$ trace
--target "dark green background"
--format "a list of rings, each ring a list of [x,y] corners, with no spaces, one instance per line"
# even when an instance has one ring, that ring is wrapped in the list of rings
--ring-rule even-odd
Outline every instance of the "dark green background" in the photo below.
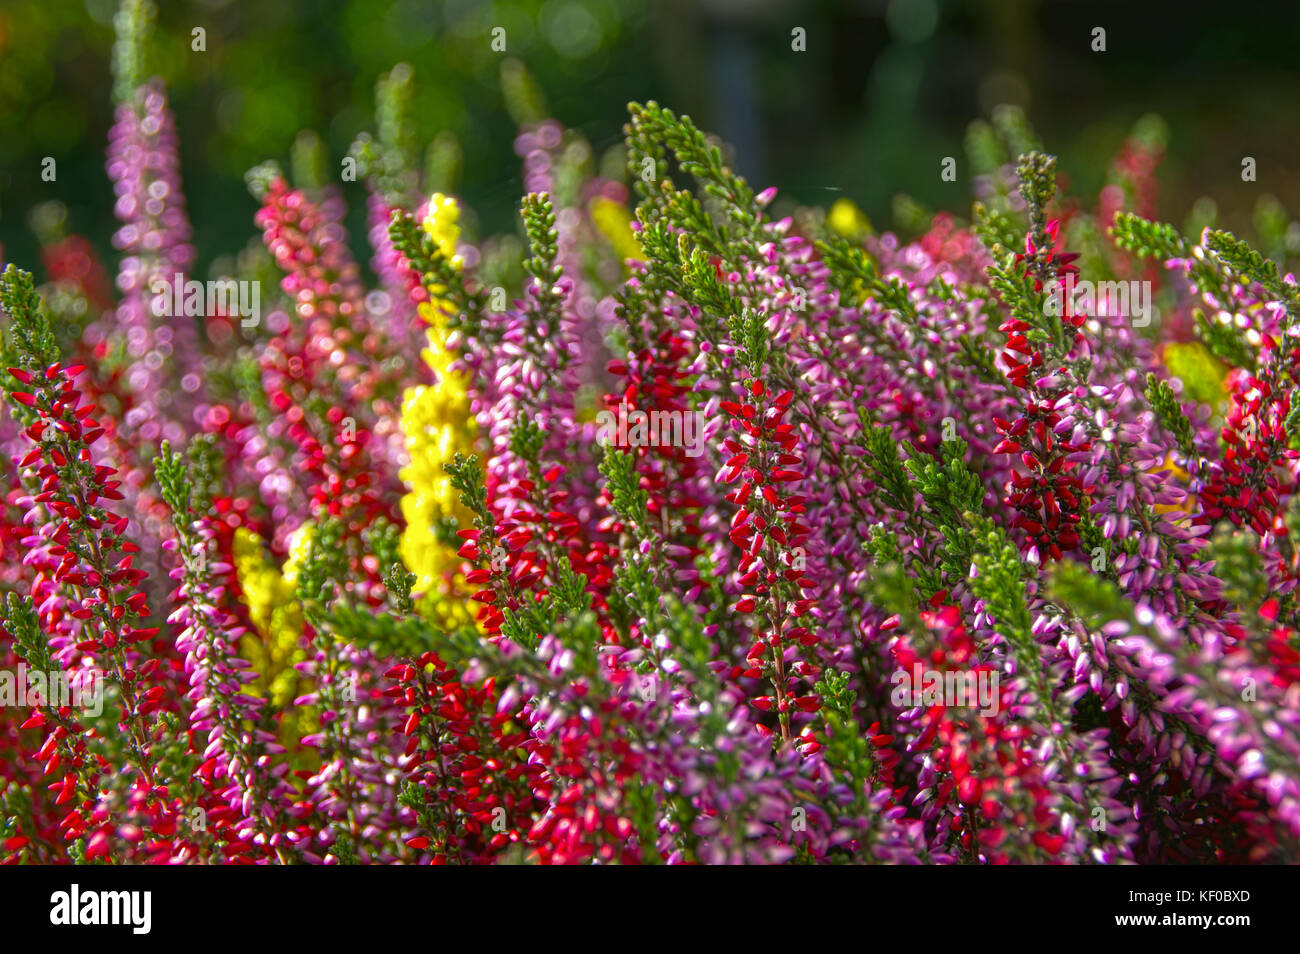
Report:
[[[359,130],[372,129],[374,80],[399,60],[414,65],[420,140],[451,129],[464,149],[464,173],[455,190],[478,212],[484,232],[511,228],[520,188],[513,122],[504,108],[500,80],[502,57],[488,46],[492,26],[507,28],[508,54],[525,62],[559,120],[582,131],[600,151],[617,141],[628,99],[656,98],[735,144],[734,164],[759,186],[774,184],[804,203],[826,205],[841,193],[855,199],[879,226],[889,227],[891,197],[905,191],[933,207],[965,212],[971,199],[961,150],[966,124],[1003,100],[1021,103],[1080,194],[1094,198],[1109,159],[1137,117],[1156,111],[1170,127],[1169,157],[1162,171],[1161,216],[1180,223],[1198,196],[1214,198],[1223,224],[1249,234],[1250,214],[1261,194],[1275,194],[1289,210],[1300,208],[1297,145],[1300,114],[1300,5],[1281,3],[1190,3],[960,2],[956,0],[712,0],[708,2],[629,0],[162,0],[151,55],[169,84],[182,142],[183,174],[201,265],[248,242],[255,206],[242,181],[244,170],[268,157],[285,161],[298,130],[312,128],[326,140],[335,167]],[[35,266],[30,207],[49,198],[67,203],[69,229],[86,234],[109,256],[113,197],[103,169],[109,124],[113,0],[1,0],[0,5],[0,240],[9,258]],[[348,185],[355,243],[364,258],[360,184]],[[959,182],[941,183],[938,163],[945,154],[959,157]],[[57,183],[41,182],[40,161],[47,154],[58,161]],[[1240,182],[1241,157],[1258,160],[1258,183]],[[207,30],[207,52],[190,51],[190,29]],[[1107,29],[1107,52],[1089,49],[1095,25]],[[807,30],[807,52],[791,52],[791,29]]]

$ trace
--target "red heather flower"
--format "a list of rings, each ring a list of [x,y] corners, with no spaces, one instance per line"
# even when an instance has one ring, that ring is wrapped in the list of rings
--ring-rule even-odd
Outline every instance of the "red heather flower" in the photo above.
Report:
[[[301,191],[292,189],[278,176],[268,186],[254,221],[262,230],[264,243],[284,275],[280,286],[293,303],[297,321],[271,327],[280,334],[269,342],[268,354],[261,359],[266,372],[276,374],[267,390],[282,414],[311,394],[338,406],[350,406],[354,398],[364,402],[370,393],[358,390],[359,363],[339,359],[348,358],[359,326],[363,331],[367,320],[357,264],[353,261],[341,225]],[[273,396],[277,384],[290,392],[286,399]],[[349,376],[344,380],[340,368]]]
[[[1270,627],[1265,645],[1269,663],[1273,671],[1273,684],[1285,690],[1300,682],[1300,651],[1294,644],[1296,633],[1288,627],[1282,626]],[[1260,616],[1270,623],[1276,622],[1280,607],[1279,602],[1276,598],[1269,598],[1260,608]],[[1239,644],[1238,648],[1244,648]]]
[[[1068,275],[1079,275],[1078,267],[1072,264],[1079,257],[1078,253],[1066,253],[1062,251],[1063,240],[1059,235],[1060,220],[1052,220],[1047,223],[1046,232],[1051,244],[1047,248],[1038,249],[1032,235],[1027,233],[1025,241],[1025,253],[1016,255],[1016,261],[1026,263],[1025,274],[1031,274],[1031,263],[1038,264],[1044,271],[1063,282]],[[1084,315],[1071,315],[1068,322],[1076,327],[1083,325]],[[1043,291],[1041,279],[1035,279],[1035,290]]]
[[[277,176],[269,185],[255,221],[262,228],[266,246],[285,275],[281,285],[294,303],[298,316],[311,326],[308,339],[314,360],[326,360],[335,345],[346,346],[354,337],[353,329],[359,324],[364,332],[368,320],[363,304],[363,289],[359,279],[359,268],[351,256],[344,233],[336,218],[312,201],[300,190],[293,190],[283,178]]]
[[[704,468],[703,458],[691,455],[686,447],[661,444],[633,447],[614,443],[614,447],[637,456],[637,470],[642,479],[641,486],[647,493],[647,509],[651,517],[667,528],[669,519],[681,523],[669,536],[681,540],[681,547],[673,549],[672,556],[683,570],[692,569],[694,557],[701,551],[695,543],[700,535],[700,509],[704,503],[692,490],[695,476]],[[623,377],[626,382],[622,395],[608,394],[604,397],[605,407],[615,413],[621,403],[630,411],[678,413],[684,415],[693,413],[689,400],[689,373],[682,365],[693,356],[693,350],[684,338],[669,327],[656,336],[652,348],[643,349],[625,361],[611,361],[606,368],[609,372]]]
[[[1021,861],[1045,862],[1056,859],[1069,840],[1059,830],[1058,798],[1043,771],[1045,760],[1035,747],[1029,724],[1013,715],[1017,699],[1011,687],[999,686],[998,712],[990,716],[973,706],[957,708],[940,703],[920,709],[912,729],[917,733],[908,746],[914,757],[925,756],[920,777],[923,790],[913,803],[922,805],[922,817],[941,828],[946,826],[958,835],[962,848],[993,864]],[[980,650],[965,628],[960,607],[946,602],[942,591],[931,601],[933,608],[920,614],[929,634],[918,634],[928,649],[920,650],[902,633],[890,648],[899,666],[907,673],[916,665],[938,672],[992,672],[995,667],[977,662]]]
[[[285,275],[280,285],[293,302],[300,325],[291,326],[283,341],[275,340],[276,350],[283,352],[295,377],[301,376],[312,388],[312,394],[348,408],[348,414],[370,429],[378,419],[398,410],[388,402],[393,395],[377,393],[380,383],[380,358],[385,357],[385,336],[373,326],[365,305],[359,267],[352,256],[342,222],[342,200],[330,193],[319,205],[277,176],[270,183],[254,222],[262,228],[264,243]],[[303,370],[297,373],[295,358],[301,361]],[[370,406],[377,395],[381,399],[377,407]]]
[[[106,376],[102,375],[103,362],[97,360],[89,364],[86,372],[78,376],[78,387],[84,398],[83,404],[96,405],[95,417],[104,432],[94,448],[102,465],[113,468],[118,485],[116,490],[124,496],[118,509],[131,520],[140,546],[135,553],[137,568],[149,575],[140,585],[149,593],[150,600],[165,599],[164,581],[166,569],[161,553],[162,543],[171,538],[172,530],[166,505],[158,494],[151,468],[143,463],[143,450],[151,445],[142,440],[140,430],[127,424],[142,410],[128,389],[122,371],[116,371]]]
[[[617,550],[606,542],[588,540],[579,521],[565,509],[570,493],[558,485],[565,469],[554,465],[538,475],[542,485],[532,478],[515,476],[521,468],[511,452],[496,458],[497,476],[489,475],[487,509],[478,515],[490,528],[457,530],[457,535],[464,541],[457,554],[470,564],[462,569],[469,584],[480,587],[469,599],[482,605],[475,616],[494,643],[499,639],[505,610],[518,610],[526,605],[543,603],[548,597],[550,584],[560,560],[587,582],[593,608],[611,641],[616,638],[609,623],[605,598],[614,576],[612,568]]]
[[[57,362],[39,374],[10,368],[10,374],[33,389],[33,393],[13,392],[13,400],[35,411],[35,420],[23,431],[35,446],[19,463],[40,486],[27,503],[43,508],[59,519],[52,537],[57,542],[50,552],[61,559],[52,576],[55,581],[83,588],[86,592],[73,616],[83,620],[106,613],[106,630],[87,651],[110,650],[138,639],[122,639],[123,634],[136,635],[124,620],[125,615],[147,616],[143,593],[135,589],[147,574],[131,567],[137,547],[122,538],[128,520],[105,510],[100,502],[122,500],[113,468],[94,465],[89,447],[104,435],[92,403],[80,403],[81,395],[72,380],[85,369],[80,366],[64,369]],[[72,536],[84,541],[91,559],[84,561],[67,544]],[[128,554],[110,567],[109,562],[114,550]]]
[[[38,793],[43,789],[51,793],[51,797],[34,799],[29,821],[19,824],[18,834],[0,843],[0,864],[15,864],[27,861],[53,862],[48,849],[64,840],[61,821],[81,816],[67,813],[93,810],[100,782],[99,764],[89,751],[93,733],[77,719],[71,706],[53,706],[48,699],[30,709],[4,707],[0,715],[0,777]],[[21,644],[15,631],[25,624],[28,630],[39,634],[39,624],[30,603],[11,595],[7,603],[0,602],[0,639],[17,649]],[[6,670],[13,672],[19,662],[44,671],[53,667],[47,655],[24,650],[13,653],[7,651],[0,656]]]
[[[327,204],[320,207],[277,177],[271,182],[256,220],[263,229],[265,243],[286,275],[281,285],[293,299],[300,322],[269,343],[262,356],[263,384],[270,406],[282,416],[276,430],[298,450],[293,476],[301,485],[314,515],[322,512],[341,519],[353,538],[380,516],[396,521],[394,496],[380,493],[401,486],[373,447],[375,422],[386,416],[395,420],[395,407],[375,396],[377,372],[360,370],[375,365],[370,359],[383,340],[371,331],[363,302],[358,268],[347,247],[346,234]],[[322,417],[315,409],[324,403],[327,408]]]
[[[469,599],[482,605],[475,616],[493,642],[500,638],[500,630],[504,617],[498,604],[513,589],[512,578],[535,580],[541,575],[534,572],[533,564],[511,556],[499,542],[494,529],[485,532],[468,528],[457,531],[457,536],[465,541],[457,551],[458,555],[473,566],[465,574],[466,582],[482,588],[473,593]],[[476,565],[484,561],[489,562],[487,567]]]
[[[58,561],[48,573],[50,582],[61,588],[68,601],[46,600],[36,609],[59,659],[91,658],[120,692],[122,710],[119,727],[131,740],[130,749],[150,813],[160,810],[151,793],[160,782],[152,755],[155,732],[153,713],[164,706],[165,687],[147,682],[158,662],[139,666],[135,644],[150,643],[159,636],[158,628],[139,625],[150,616],[145,593],[139,588],[147,574],[132,566],[138,547],[124,538],[128,520],[105,509],[104,502],[122,500],[112,468],[94,464],[90,448],[103,434],[92,403],[83,403],[73,381],[83,367],[63,368],[58,362],[37,373],[13,368],[9,373],[31,391],[12,394],[16,401],[36,413],[24,432],[34,446],[21,462],[27,485],[37,485],[37,492],[23,500],[33,521],[53,521],[48,555]],[[68,831],[84,832],[90,823],[77,807],[68,818]],[[72,646],[65,634],[64,615],[74,620],[83,637]],[[43,569],[33,584],[34,593],[46,590]]]
[[[1024,414],[1012,422],[995,417],[994,425],[1005,438],[995,447],[995,453],[1012,455],[1021,466],[1006,486],[1003,502],[1014,509],[1015,515],[1009,523],[1024,532],[1025,547],[1035,547],[1042,558],[1060,560],[1064,553],[1079,547],[1077,526],[1081,519],[1081,499],[1085,492],[1082,481],[1073,474],[1078,465],[1067,455],[1091,449],[1090,440],[1075,444],[1055,434],[1061,415],[1044,402],[1029,400]]]
[[[1286,516],[1299,485],[1300,453],[1290,448],[1287,422],[1292,406],[1291,382],[1300,372],[1300,348],[1287,348],[1265,331],[1261,336],[1261,364],[1255,375],[1235,368],[1224,381],[1229,393],[1229,404],[1220,433],[1224,448],[1221,460],[1210,463],[1205,482],[1198,495],[1204,509],[1195,522],[1212,526],[1225,518],[1235,527],[1246,527],[1260,536],[1260,558],[1271,580],[1274,593],[1290,595],[1300,577],[1300,568],[1291,554],[1290,531]]]
[[[535,847],[537,862],[544,864],[608,863],[637,864],[644,859],[633,838],[637,833],[635,822],[623,812],[626,789],[637,784],[643,757],[626,739],[630,733],[621,716],[619,700],[602,700],[594,713],[568,716],[544,742],[532,735],[526,744],[531,757],[546,767],[546,774],[536,782],[534,793],[545,802],[546,809],[527,834],[529,843]]]
[[[400,730],[405,745],[401,764],[424,797],[413,807],[422,833],[405,839],[407,847],[430,855],[432,863],[486,863],[509,846],[522,841],[531,823],[534,800],[530,790],[540,777],[542,766],[528,758],[523,716],[519,709],[500,710],[495,677],[477,684],[466,681],[434,653],[426,653],[412,662],[399,663],[386,673],[395,683],[383,694],[404,708],[406,715]]]
[[[817,670],[807,663],[787,659],[789,649],[797,645],[807,650],[819,641],[812,630],[798,623],[812,609],[815,584],[806,574],[807,542],[812,528],[801,522],[805,498],[791,492],[791,485],[805,479],[803,458],[793,452],[798,441],[792,424],[783,422],[795,393],[787,391],[774,398],[760,379],[750,381],[744,402],[724,401],[719,406],[730,415],[738,436],[724,440],[724,447],[730,454],[717,478],[724,484],[742,483],[725,498],[739,507],[732,519],[730,538],[743,552],[737,570],[739,583],[747,591],[733,607],[739,613],[756,613],[761,631],[746,658],[749,667],[743,675],[769,678],[776,695],[753,700],[760,711],[777,711],[783,739],[791,742],[791,712],[815,712],[820,702],[815,694],[797,694],[794,688],[798,678],[815,678]]]
[[[1235,368],[1224,382],[1230,390],[1229,405],[1220,435],[1227,446],[1222,458],[1199,495],[1205,506],[1203,521],[1212,523],[1227,517],[1237,527],[1246,525],[1262,536],[1286,537],[1289,533],[1284,517],[1287,499],[1295,492],[1297,485],[1293,462],[1300,458],[1300,454],[1287,446],[1286,420],[1291,409],[1291,392],[1287,389],[1276,395],[1268,380]],[[1300,368],[1300,348],[1289,357]]]
[[[1010,524],[1024,532],[1024,548],[1034,548],[1044,560],[1058,560],[1079,545],[1077,526],[1081,519],[1082,500],[1085,490],[1081,480],[1072,473],[1078,465],[1069,456],[1092,449],[1088,439],[1075,444],[1055,432],[1063,416],[1058,410],[1072,383],[1059,373],[1045,373],[1043,351],[1028,339],[1029,322],[1011,317],[998,328],[1008,336],[1000,358],[1009,383],[1025,392],[1022,414],[1011,421],[996,416],[992,420],[1002,438],[993,453],[1011,455],[1017,474],[1005,485],[1003,502],[1015,510]],[[1056,246],[1059,224],[1055,219],[1046,226],[1054,245],[1042,254],[1035,247],[1032,236],[1026,235],[1026,254],[1017,256],[1017,260],[1039,262],[1053,270],[1058,282],[1079,272],[1071,263],[1078,255],[1060,253]],[[1060,320],[1064,330],[1082,328],[1086,316],[1076,313],[1068,295]],[[1083,338],[1082,330],[1075,332],[1076,343]],[[1041,290],[1041,280],[1034,284]]]

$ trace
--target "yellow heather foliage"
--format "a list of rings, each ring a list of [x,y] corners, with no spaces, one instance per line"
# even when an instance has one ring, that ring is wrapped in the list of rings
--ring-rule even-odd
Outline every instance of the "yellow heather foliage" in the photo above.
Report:
[[[419,306],[419,315],[429,325],[428,336],[429,347],[421,354],[442,381],[448,374],[452,357],[446,347],[447,320],[454,312],[454,304],[440,295],[446,290],[437,285],[425,286],[431,299]],[[458,270],[463,260],[456,253],[456,245],[460,235],[459,208],[455,200],[436,192],[430,199],[427,213],[422,223],[423,230],[433,238],[440,253]]]
[[[246,633],[239,643],[239,655],[251,662],[258,679],[246,686],[247,693],[270,699],[276,707],[287,706],[298,694],[298,672],[293,666],[306,658],[302,645],[303,616],[294,595],[298,580],[298,564],[305,552],[302,543],[310,538],[307,533],[299,532],[292,540],[292,550],[282,573],[267,553],[259,535],[241,527],[235,531],[234,546],[235,570],[255,633]]]
[[[438,296],[441,288],[429,287],[431,301],[420,306],[420,315],[429,324],[428,345],[422,356],[438,378],[435,386],[409,388],[403,395],[401,424],[410,461],[400,474],[411,491],[402,497],[401,510],[406,525],[400,540],[400,554],[407,568],[417,578],[413,589],[424,594],[420,602],[421,611],[449,627],[474,621],[467,597],[470,590],[459,571],[460,561],[454,546],[436,536],[435,529],[440,520],[451,517],[462,527],[470,525],[470,516],[463,508],[444,468],[457,453],[472,453],[476,430],[470,412],[467,376],[450,368],[454,357],[446,346],[447,320],[454,306]],[[454,200],[437,193],[430,198],[429,211],[422,225],[451,263],[459,269],[461,262],[454,252],[459,235],[459,207]]]
[[[590,201],[589,208],[591,217],[598,230],[612,243],[621,260],[640,259],[644,254],[631,228],[632,215],[624,205],[604,196],[597,196]]]
[[[440,253],[459,269],[463,261],[456,253],[456,246],[460,236],[459,217],[460,211],[455,199],[436,193],[431,196],[427,212],[422,224],[424,230],[434,241]],[[444,290],[435,285],[427,288],[431,301],[420,306],[420,314],[430,325],[432,330],[443,330],[451,309],[450,303],[438,296]]]
[[[470,526],[470,516],[463,508],[443,466],[456,452],[468,453],[472,448],[474,434],[466,395],[458,375],[448,375],[437,386],[409,389],[404,397],[401,421],[411,462],[400,473],[410,490],[400,501],[405,525],[399,544],[403,562],[416,579],[414,589],[425,594],[420,608],[449,627],[473,621],[467,599],[470,590],[458,570],[460,563],[454,545],[438,538],[433,530],[440,519],[452,516],[460,527]]]
[[[460,236],[459,217],[459,207],[454,198],[435,192],[430,199],[426,215],[421,226],[436,242],[441,253],[458,264],[456,257],[456,244]]]
[[[850,199],[842,197],[835,201],[828,213],[827,222],[834,231],[845,238],[856,240],[872,233],[872,224],[864,212]]]

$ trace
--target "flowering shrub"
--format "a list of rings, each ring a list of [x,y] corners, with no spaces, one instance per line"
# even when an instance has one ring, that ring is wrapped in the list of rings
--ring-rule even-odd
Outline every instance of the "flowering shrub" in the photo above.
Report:
[[[652,103],[629,107],[626,183],[592,175],[582,140],[551,120],[520,131],[527,255],[520,273],[504,242],[465,242],[456,198],[423,195],[405,159],[401,88],[381,84],[381,134],[359,138],[351,158],[365,186],[376,285],[369,288],[343,227],[345,185],[291,180],[272,163],[249,173],[264,249],[190,310],[192,252],[172,122],[162,82],[133,77],[128,21],[108,164],[121,220],[116,304],[89,247],[72,236],[48,251],[46,286],[11,264],[0,279],[5,403],[0,633],[6,671],[43,672],[49,684],[0,706],[0,858],[9,863],[82,861],[279,863],[1264,862],[1293,858],[1300,843],[1300,709],[1296,529],[1300,286],[1234,235],[1208,229],[1193,240],[1150,220],[1159,140],[1147,124],[1127,143],[1095,208],[1057,194],[1055,163],[1014,113],[977,127],[977,201],[969,224],[941,214],[915,243],[875,234],[852,205],[777,218],[692,122]],[[650,439],[647,420],[699,420],[699,441]],[[103,687],[100,711],[56,697],[55,683]]]

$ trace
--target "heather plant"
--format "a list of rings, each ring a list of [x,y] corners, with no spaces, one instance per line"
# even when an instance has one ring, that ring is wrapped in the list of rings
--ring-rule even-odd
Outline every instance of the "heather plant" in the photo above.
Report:
[[[180,308],[193,258],[164,83],[137,75],[149,11],[129,2],[119,18],[118,113],[107,160],[120,220],[118,300],[65,236],[45,286],[11,263],[0,279],[5,496],[0,515],[0,647],[6,663],[82,684],[102,680],[105,706],[93,713],[25,688],[0,705],[0,855],[6,863],[993,863],[1278,862],[1300,848],[1300,656],[1295,553],[1300,289],[1286,270],[1233,234],[1207,227],[1192,235],[1151,220],[1162,127],[1145,119],[1124,146],[1095,205],[1060,193],[1057,167],[1021,114],[1005,109],[970,129],[975,201],[968,220],[940,213],[913,242],[873,232],[853,209],[787,211],[773,188],[755,192],[692,120],[653,103],[630,105],[621,178],[555,119],[521,129],[523,260],[504,265],[508,241],[466,241],[462,203],[417,169],[408,109],[415,70],[400,64],[377,83],[377,132],[360,133],[335,182],[316,138],[299,137],[290,173],[268,161],[247,176],[263,247],[244,251],[221,281],[259,283],[256,316],[228,297]],[[344,199],[366,203],[373,286],[347,242]],[[647,439],[652,414],[700,422],[691,439]]]

